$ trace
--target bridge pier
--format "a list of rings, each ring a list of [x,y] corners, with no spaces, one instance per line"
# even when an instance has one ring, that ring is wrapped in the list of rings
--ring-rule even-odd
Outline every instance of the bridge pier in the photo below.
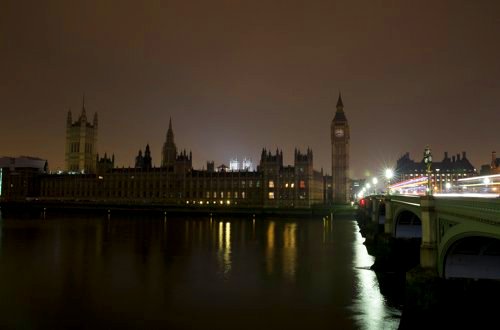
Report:
[[[437,240],[437,227],[436,223],[437,219],[435,211],[435,199],[431,196],[425,196],[420,198],[421,212],[422,234],[422,240],[420,252],[420,264],[422,268],[431,270],[437,274],[438,257]]]
[[[384,229],[384,233],[392,236],[393,234],[393,230],[394,226],[393,224],[394,218],[394,214],[392,205],[390,202],[386,202],[385,205],[385,218]]]

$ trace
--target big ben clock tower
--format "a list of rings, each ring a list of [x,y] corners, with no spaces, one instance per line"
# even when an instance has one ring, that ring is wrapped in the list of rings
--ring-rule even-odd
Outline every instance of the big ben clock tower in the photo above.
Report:
[[[333,200],[334,203],[347,203],[349,198],[348,187],[349,154],[349,144],[350,134],[348,122],[343,109],[343,104],[340,92],[336,108],[336,112],[331,124],[332,159],[332,178]]]

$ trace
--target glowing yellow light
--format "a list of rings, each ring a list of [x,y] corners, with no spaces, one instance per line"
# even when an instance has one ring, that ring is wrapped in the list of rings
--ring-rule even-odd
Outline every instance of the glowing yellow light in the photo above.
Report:
[[[294,183],[291,183],[291,188],[294,188]]]
[[[287,182],[285,185],[285,186],[287,189],[289,185],[288,184]]]
[[[222,205],[223,204],[223,200],[220,200],[220,204]]]
[[[230,200],[228,200],[226,201],[227,205],[230,205],[231,201],[230,203]]]

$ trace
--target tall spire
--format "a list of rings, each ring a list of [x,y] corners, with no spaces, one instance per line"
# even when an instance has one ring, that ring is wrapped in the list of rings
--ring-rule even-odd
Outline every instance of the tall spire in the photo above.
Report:
[[[174,143],[174,136],[172,126],[172,121],[171,116],[169,122],[169,127],[167,133],[167,137],[166,142],[169,143]]]
[[[341,95],[341,93],[339,90],[339,94],[337,103],[336,107],[337,111],[335,112],[334,121],[338,122],[341,121],[347,121],[347,119],[343,109],[344,107]]]
[[[81,119],[83,119],[84,118],[86,122],[86,116],[85,101],[85,93],[83,93],[82,104],[82,110]]]
[[[337,107],[338,110],[344,109],[342,108],[344,107],[343,104],[340,90],[339,93],[339,95],[336,107]]]
[[[67,126],[71,126],[72,124],[72,116],[71,109],[68,110],[67,119]]]

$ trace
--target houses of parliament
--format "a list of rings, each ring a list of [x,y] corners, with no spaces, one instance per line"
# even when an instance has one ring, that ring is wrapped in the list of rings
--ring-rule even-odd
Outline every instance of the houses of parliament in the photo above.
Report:
[[[188,205],[192,207],[206,206],[229,207],[298,208],[310,208],[315,205],[322,205],[332,203],[346,203],[349,198],[348,185],[349,145],[350,132],[340,93],[331,126],[332,164],[332,176],[327,176],[313,168],[313,151],[309,149],[305,151],[295,149],[293,166],[283,164],[283,150],[272,151],[263,149],[256,171],[243,170],[233,171],[223,165],[216,167],[214,162],[207,162],[206,169],[200,170],[194,169],[192,165],[193,155],[185,150],[178,150],[175,141],[175,136],[171,118],[169,123],[162,149],[160,167],[153,166],[152,157],[149,145],[146,145],[144,151],[140,150],[134,160],[134,167],[124,168],[115,167],[114,155],[109,156],[105,153],[102,157],[97,153],[98,129],[98,117],[96,112],[91,122],[87,118],[87,111],[83,100],[81,114],[74,122],[72,113],[68,111],[66,125],[65,172],[56,174],[45,173],[41,171],[31,179],[35,181],[30,194],[40,200],[55,201],[77,201],[100,202],[123,204],[146,203],[168,205]],[[7,199],[24,195],[14,190],[10,193],[4,193],[2,198]]]

